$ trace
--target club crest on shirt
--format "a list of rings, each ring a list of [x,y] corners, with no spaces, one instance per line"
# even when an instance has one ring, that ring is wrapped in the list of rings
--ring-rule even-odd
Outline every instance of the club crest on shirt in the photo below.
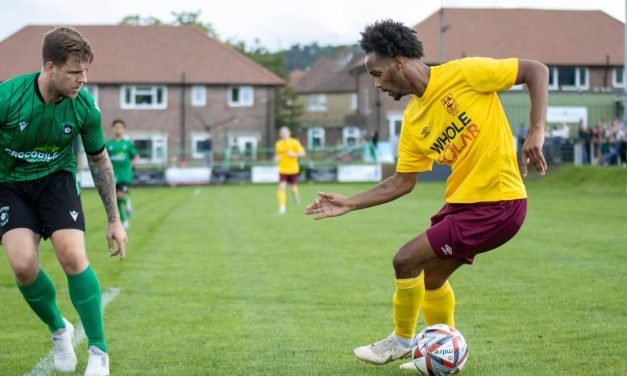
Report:
[[[65,122],[64,124],[63,122],[63,134],[68,135],[72,133],[73,128],[74,124],[69,122]]]
[[[9,206],[5,206],[1,208],[0,209],[0,226],[4,226],[8,223],[9,219],[9,214],[8,212],[10,208]]]
[[[442,101],[441,102],[445,108],[447,112],[451,115],[456,115],[459,111],[459,106],[455,100],[451,93],[450,93],[440,100]]]

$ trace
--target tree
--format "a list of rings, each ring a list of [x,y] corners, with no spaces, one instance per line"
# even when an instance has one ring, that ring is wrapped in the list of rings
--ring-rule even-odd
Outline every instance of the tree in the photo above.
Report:
[[[204,22],[200,21],[201,9],[196,12],[179,12],[181,13],[173,12],[170,13],[176,18],[172,23],[174,25],[186,25],[195,26],[201,29],[206,32],[210,36],[216,38],[218,37],[218,35],[212,24],[208,22]]]
[[[304,113],[304,105],[297,100],[297,95],[291,87],[285,87],[278,90],[277,100],[275,108],[276,128],[280,128],[284,126],[288,127],[292,132],[296,132],[301,127],[300,120],[301,117]]]
[[[288,75],[288,71],[286,70],[285,57],[282,52],[271,52],[261,45],[257,38],[254,46],[248,47],[244,41],[234,41],[230,40],[226,42],[226,44],[245,55],[283,79],[287,79]]]
[[[228,45],[237,50],[283,79],[287,80],[289,75],[286,68],[285,55],[282,51],[276,52],[269,52],[266,48],[261,46],[259,40],[255,40],[255,45],[249,48],[244,41],[227,41]],[[276,122],[275,124],[277,128],[285,126],[295,132],[300,126],[299,118],[304,114],[303,106],[298,102],[296,93],[290,87],[285,87],[277,90],[277,96],[274,109]]]
[[[159,19],[151,16],[149,17],[143,18],[139,15],[131,15],[124,17],[120,22],[120,24],[133,25],[159,25],[163,22]]]
[[[198,27],[212,37],[217,38],[217,34],[211,23],[200,21],[201,10],[194,12],[170,12],[175,19],[167,24],[178,26],[186,25]],[[159,25],[164,24],[161,19],[152,16],[146,17],[142,17],[139,15],[130,15],[124,17],[120,22],[120,24],[135,25]]]

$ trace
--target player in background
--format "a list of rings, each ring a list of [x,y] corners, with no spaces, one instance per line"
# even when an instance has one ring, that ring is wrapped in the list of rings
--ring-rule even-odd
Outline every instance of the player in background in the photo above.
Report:
[[[124,138],[124,134],[126,127],[125,121],[116,118],[112,123],[114,138],[106,142],[106,148],[113,166],[115,176],[118,207],[120,218],[126,230],[129,228],[129,220],[132,215],[132,207],[130,199],[128,196],[130,187],[133,181],[133,170],[136,166],[139,157],[135,146],[133,142]]]
[[[412,191],[416,183],[418,174],[432,169],[433,162],[449,165],[452,171],[446,183],[445,204],[431,219],[431,227],[403,245],[393,258],[396,286],[392,301],[393,307],[394,330],[389,336],[371,345],[355,348],[354,353],[358,358],[378,365],[409,356],[420,310],[426,325],[441,323],[455,326],[454,316],[455,296],[447,278],[460,266],[472,263],[475,255],[498,247],[513,237],[522,225],[526,214],[527,196],[518,167],[511,130],[496,92],[510,88],[513,84],[526,84],[531,102],[529,133],[522,151],[522,170],[526,177],[529,162],[544,176],[547,167],[542,151],[548,92],[548,68],[537,61],[518,59],[465,58],[430,67],[422,63],[423,47],[412,29],[391,20],[383,20],[370,25],[362,32],[361,47],[366,54],[365,65],[377,88],[397,100],[407,95],[412,96],[404,112],[398,151],[398,161],[395,174],[367,191],[348,197],[335,193],[319,193],[315,202],[306,208],[306,213],[320,220],[392,201]]]
[[[289,184],[296,204],[300,204],[300,198],[297,185],[297,182],[300,170],[298,158],[306,156],[306,152],[298,140],[291,137],[290,130],[286,127],[280,128],[280,138],[275,145],[275,160],[278,164],[279,174],[278,196],[279,214],[284,214],[286,211],[286,185]]]
[[[45,33],[42,48],[43,66],[41,71],[15,77],[0,84],[0,235],[5,254],[14,273],[19,291],[37,316],[45,323],[52,334],[54,366],[60,372],[74,372],[77,362],[72,343],[74,329],[71,323],[63,318],[57,305],[55,286],[39,264],[39,246],[42,239],[50,239],[60,265],[67,276],[69,295],[84,327],[88,342],[88,361],[85,375],[109,375],[109,360],[104,333],[99,281],[87,258],[84,239],[85,223],[76,177],[76,162],[72,148],[72,140],[80,134],[94,183],[104,206],[108,221],[106,236],[110,255],[124,259],[127,236],[118,215],[113,169],[105,147],[100,112],[91,95],[81,88],[87,81],[87,70],[94,57],[90,44],[74,28],[60,27]]]

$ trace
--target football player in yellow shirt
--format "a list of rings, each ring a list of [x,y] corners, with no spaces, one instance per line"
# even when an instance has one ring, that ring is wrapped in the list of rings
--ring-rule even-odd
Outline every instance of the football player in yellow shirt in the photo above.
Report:
[[[300,198],[297,185],[297,182],[300,170],[298,158],[306,156],[306,152],[298,140],[292,137],[289,128],[283,126],[280,130],[280,138],[275,145],[275,159],[278,163],[279,179],[278,191],[277,195],[279,207],[279,214],[285,214],[286,210],[286,184],[290,185],[293,196],[296,203],[300,203]]]
[[[416,183],[418,174],[432,169],[433,162],[450,166],[452,172],[446,183],[445,204],[431,219],[431,227],[403,245],[393,258],[396,288],[393,297],[394,331],[387,337],[371,345],[355,348],[356,357],[371,363],[380,364],[409,356],[420,311],[427,326],[439,323],[455,326],[454,315],[455,297],[447,278],[460,266],[472,263],[475,255],[497,248],[513,237],[521,227],[526,214],[527,197],[518,166],[511,130],[496,92],[507,89],[516,84],[526,84],[531,102],[529,133],[522,150],[522,172],[526,177],[528,164],[532,164],[542,176],[547,167],[542,151],[548,94],[548,68],[537,61],[518,59],[465,58],[430,67],[422,62],[423,47],[412,29],[391,20],[383,20],[370,25],[362,32],[361,47],[366,52],[365,67],[379,89],[397,100],[409,94],[412,98],[405,109],[399,143],[396,173],[370,190],[348,197],[335,193],[319,193],[315,202],[306,208],[306,213],[320,219],[342,215],[351,211],[386,203],[411,192]]]

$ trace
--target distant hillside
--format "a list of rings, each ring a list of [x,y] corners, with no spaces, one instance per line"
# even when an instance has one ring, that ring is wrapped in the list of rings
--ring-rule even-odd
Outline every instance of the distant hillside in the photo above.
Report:
[[[296,70],[302,70],[314,64],[321,56],[332,56],[350,51],[356,53],[360,51],[359,45],[330,46],[332,45],[320,46],[316,43],[306,45],[302,45],[298,44],[292,45],[289,49],[278,51],[283,54],[285,59],[285,65],[288,72]]]

